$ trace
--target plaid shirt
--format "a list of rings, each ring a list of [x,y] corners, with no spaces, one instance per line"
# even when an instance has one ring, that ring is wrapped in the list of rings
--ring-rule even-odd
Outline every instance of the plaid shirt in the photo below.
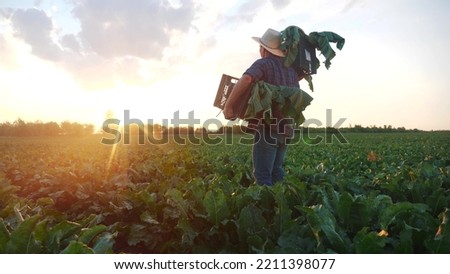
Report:
[[[261,80],[270,84],[278,86],[299,87],[298,79],[296,71],[292,67],[286,68],[283,63],[283,58],[270,54],[269,56],[264,58],[259,59],[252,64],[244,73],[252,77],[254,83]]]

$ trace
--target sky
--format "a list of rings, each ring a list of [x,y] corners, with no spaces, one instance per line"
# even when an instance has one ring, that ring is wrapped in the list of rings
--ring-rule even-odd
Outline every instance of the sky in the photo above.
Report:
[[[126,109],[130,118],[161,123],[166,119],[196,117],[199,127],[214,121],[226,123],[220,110],[212,105],[223,73],[238,77],[259,57],[259,46],[250,37],[260,36],[269,28],[281,31],[290,25],[298,26],[308,33],[315,31],[332,31],[345,38],[345,45],[341,51],[336,49],[336,54],[328,71],[323,64],[313,78],[314,92],[310,91],[306,82],[302,80],[299,85],[315,99],[303,113],[311,126],[387,126],[426,130],[450,130],[450,77],[447,66],[450,61],[450,25],[448,18],[450,0],[230,0],[226,1],[174,0],[0,0],[0,122],[12,122],[19,118],[29,122],[67,121],[94,124],[100,128],[108,113],[123,121]]]

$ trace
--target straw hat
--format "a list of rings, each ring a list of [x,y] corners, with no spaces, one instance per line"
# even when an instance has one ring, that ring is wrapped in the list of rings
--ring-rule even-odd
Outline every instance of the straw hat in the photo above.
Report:
[[[252,37],[252,39],[259,43],[259,44],[273,54],[277,56],[284,57],[285,53],[279,48],[280,44],[280,33],[277,31],[270,28],[265,31],[262,37]]]

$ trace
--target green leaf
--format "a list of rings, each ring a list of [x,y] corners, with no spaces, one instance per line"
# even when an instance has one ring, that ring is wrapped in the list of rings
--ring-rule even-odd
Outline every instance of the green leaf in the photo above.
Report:
[[[132,224],[130,228],[130,230],[127,237],[127,241],[128,245],[133,246],[134,246],[141,242],[146,242],[146,241],[148,237],[148,232],[145,225],[137,224]]]
[[[48,232],[48,228],[47,227],[48,223],[48,219],[45,219],[41,221],[37,223],[37,224],[34,231],[35,237],[36,240],[42,243],[44,243],[46,237]]]
[[[355,198],[351,206],[351,210],[350,215],[348,222],[350,226],[348,227],[352,230],[357,231],[372,221],[372,217],[378,216],[373,209],[372,206],[374,202],[372,198],[369,198],[363,195],[359,195],[355,197]]]
[[[157,196],[156,193],[150,193],[146,190],[142,191],[141,190],[138,194],[138,196],[147,206],[152,207],[154,206],[157,200]]]
[[[367,232],[367,226],[357,233],[354,239],[355,251],[358,254],[377,254],[384,253],[384,247],[386,243],[386,238],[379,236],[376,232],[370,231],[372,232]]]
[[[49,231],[45,240],[46,246],[51,253],[59,253],[62,247],[61,245],[63,240],[67,240],[68,245],[69,241],[74,239],[76,234],[81,230],[81,225],[77,223],[65,220],[52,227]]]
[[[317,206],[314,206],[310,208],[302,207],[296,207],[306,213],[307,220],[310,227],[315,236],[319,246],[325,243],[322,238],[323,234],[330,244],[332,249],[341,253],[345,253],[348,252],[348,248],[343,238],[339,234],[336,230],[336,226],[334,217],[328,209],[321,205]]]
[[[307,75],[303,78],[308,82],[309,87],[311,91],[314,91],[314,88],[312,80],[313,80],[311,75]]]
[[[69,245],[63,250],[62,249],[61,254],[94,254],[95,252],[85,244],[81,242],[75,241],[71,241]]]
[[[282,184],[278,184],[274,186],[275,196],[276,205],[275,212],[275,218],[274,223],[276,227],[277,233],[279,235],[288,227],[290,227],[288,225],[291,220],[292,211],[289,207],[286,197],[286,189]]]
[[[203,205],[207,212],[208,220],[216,225],[218,225],[223,221],[230,217],[230,211],[227,202],[227,198],[221,189],[217,189],[215,190],[211,190],[206,193],[203,201]]]
[[[203,180],[199,178],[195,178],[189,182],[190,183],[186,185],[188,191],[190,200],[197,204],[197,203],[201,204],[203,199],[205,195],[205,188]],[[210,183],[212,188],[223,188],[220,184],[216,182],[217,178],[212,178],[213,181],[209,182]]]
[[[292,220],[285,224],[285,229],[278,239],[277,238],[277,243],[280,249],[275,252],[278,253],[297,253],[295,254],[304,253],[313,253],[315,249],[316,244],[313,236],[310,229],[307,225],[301,224],[297,220]]]
[[[246,189],[244,194],[246,197],[250,197],[251,200],[255,201],[259,201],[261,198],[261,193],[262,187],[261,187],[257,185],[252,185]]]
[[[338,215],[342,220],[343,222],[347,224],[351,222],[351,217],[350,219],[351,213],[352,205],[354,201],[353,197],[347,192],[343,192],[345,193],[341,193],[338,205],[337,211]]]
[[[261,188],[261,197],[260,201],[258,205],[263,212],[273,212],[273,211],[276,206],[275,202],[276,203],[272,186],[257,186]]]
[[[182,231],[181,241],[182,243],[190,246],[194,245],[194,241],[195,239],[199,234],[191,225],[189,221],[184,218],[180,218],[182,219],[179,219],[176,227]]]
[[[314,192],[315,192],[320,195],[321,201],[318,202],[324,206],[324,207],[333,212],[334,212],[338,205],[339,198],[339,194],[331,185],[327,183],[324,183],[320,185],[315,185],[313,186]]]
[[[37,200],[37,203],[42,206],[49,206],[49,205],[51,206],[55,204],[54,200],[52,198],[48,197],[42,197]]]
[[[433,211],[433,213],[437,215],[438,214],[449,205],[448,201],[446,201],[446,197],[447,195],[450,200],[450,195],[446,194],[447,192],[448,194],[448,189],[447,191],[443,188],[436,188],[438,189],[434,189],[432,193],[427,197],[426,198],[426,202],[430,207]]]
[[[375,207],[375,211],[379,212],[379,213],[383,212],[389,207],[393,204],[392,199],[391,197],[383,194],[381,194],[376,196],[373,203],[371,204]]]
[[[427,178],[432,178],[434,173],[434,169],[433,165],[428,162],[423,162],[421,171],[423,176]]]
[[[257,235],[267,237],[265,229],[267,226],[266,220],[264,218],[261,210],[257,207],[253,205],[248,205],[241,210],[239,217],[237,221],[239,238],[241,242],[241,245],[251,249],[251,245],[247,242],[249,241],[249,237]],[[250,240],[255,241],[255,237]]]
[[[82,228],[80,235],[78,239],[78,241],[85,244],[89,244],[96,236],[102,233],[107,230],[107,227],[104,225],[97,225],[91,228],[83,229]]]
[[[0,218],[0,253],[6,253],[6,246],[10,239],[10,233],[6,227],[2,218]]]
[[[396,221],[396,219],[400,214],[404,213],[415,214],[411,212],[425,212],[428,208],[428,206],[424,204],[415,204],[408,202],[401,202],[392,205],[388,207],[381,213],[380,220],[380,224],[382,229],[387,231],[389,226],[392,222]]]
[[[114,238],[115,238],[117,234],[105,233],[103,235],[98,238],[93,248],[92,248],[96,254],[109,254],[113,253],[113,246],[115,242]]]
[[[154,219],[148,211],[144,211],[140,216],[140,220],[149,224],[158,225],[159,223],[158,221]]]
[[[257,235],[249,235],[247,238],[247,242],[248,246],[252,252],[260,253],[264,253],[265,249],[265,246],[266,242],[261,236]]]
[[[26,219],[22,222],[21,222],[19,226],[11,232],[10,239],[6,247],[8,253],[18,253],[23,254],[36,253],[40,253],[41,249],[42,249],[40,245],[36,240],[34,234],[34,230],[36,225],[40,218],[40,216],[36,215]]]
[[[427,247],[433,252],[431,253],[444,254],[449,254],[450,252],[450,211],[449,209],[445,209],[445,211],[440,214],[441,222],[441,223],[438,228],[434,238],[426,242]]]
[[[413,229],[408,228],[406,225],[406,229],[401,231],[399,234],[399,242],[395,249],[397,253],[410,254],[414,253],[413,242]]]
[[[187,201],[183,198],[183,196],[182,192],[175,188],[171,188],[165,193],[165,197],[169,198],[168,199],[168,202],[172,204],[179,209],[179,211],[182,215],[184,218],[188,218],[188,213],[189,205]]]

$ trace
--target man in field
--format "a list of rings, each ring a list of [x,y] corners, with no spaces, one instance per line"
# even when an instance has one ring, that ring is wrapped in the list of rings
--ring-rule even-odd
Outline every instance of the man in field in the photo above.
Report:
[[[237,118],[236,105],[246,97],[246,93],[250,91],[252,84],[261,80],[267,83],[277,86],[286,86],[299,88],[299,79],[295,70],[291,67],[285,67],[283,63],[284,52],[280,48],[280,33],[270,28],[260,37],[253,37],[254,40],[260,44],[259,50],[261,58],[255,61],[244,73],[235,86],[225,105],[224,112],[225,118],[232,120]],[[250,121],[249,127],[254,129],[255,135],[252,154],[253,158],[253,170],[256,181],[259,185],[272,185],[276,182],[282,180],[284,176],[283,164],[287,148],[287,139],[292,136],[292,128],[285,124],[286,120],[283,120],[279,110],[272,106],[272,117],[276,117],[268,124],[262,119],[263,114],[253,121]]]

